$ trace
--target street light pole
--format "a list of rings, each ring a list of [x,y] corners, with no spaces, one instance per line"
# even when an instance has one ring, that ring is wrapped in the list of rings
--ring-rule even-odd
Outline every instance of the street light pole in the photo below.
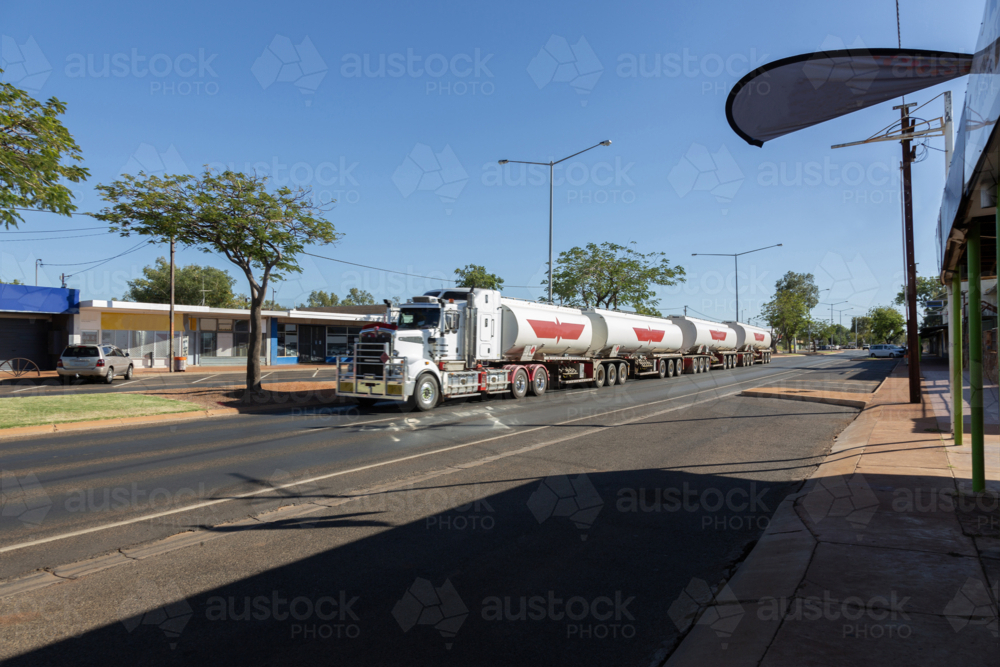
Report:
[[[36,259],[35,262],[35,286],[38,286],[38,268],[42,261],[41,259]]]
[[[692,256],[730,256],[734,258],[735,268],[735,291],[736,313],[735,320],[739,322],[739,303],[738,280],[738,257],[742,255],[748,254],[784,245],[780,243],[774,245],[743,252],[741,253],[693,253]]]
[[[498,164],[503,165],[511,163],[548,166],[550,174],[549,231],[548,276],[548,299],[549,303],[553,303],[553,219],[554,197],[554,166],[564,161],[600,146],[609,146],[612,140],[605,140],[595,145],[566,157],[556,161],[542,162],[520,161],[503,159],[498,161]]]

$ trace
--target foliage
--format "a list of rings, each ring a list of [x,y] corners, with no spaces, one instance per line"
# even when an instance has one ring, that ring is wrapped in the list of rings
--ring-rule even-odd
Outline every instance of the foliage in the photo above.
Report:
[[[320,290],[313,290],[310,294],[304,307],[308,307],[312,308],[319,307],[333,307],[339,305],[340,301],[339,297],[332,291],[328,293]]]
[[[207,169],[199,176],[180,175],[148,176],[141,172],[138,178],[126,174],[122,180],[96,187],[111,206],[94,216],[111,224],[111,230],[126,236],[137,233],[163,243],[173,238],[184,246],[197,248],[207,253],[221,253],[244,272],[250,288],[251,330],[247,358],[247,390],[253,392],[261,391],[260,355],[262,350],[261,312],[266,298],[269,281],[281,279],[282,274],[302,271],[295,257],[309,244],[333,244],[339,237],[332,224],[319,216],[325,209],[316,206],[309,190],[284,187],[269,190],[267,176]]]
[[[191,305],[200,305],[204,298],[204,305],[216,308],[225,308],[232,307],[234,297],[232,290],[235,280],[228,272],[209,266],[192,265],[175,268],[174,290],[176,304]],[[170,288],[169,263],[164,257],[156,259],[154,266],[148,266],[143,269],[144,277],[127,282],[128,287],[122,301],[153,303],[169,303]]]
[[[871,309],[868,314],[871,321],[871,334],[873,342],[892,343],[902,338],[905,328],[905,318],[896,309],[889,306],[880,306]]]
[[[813,274],[805,273],[797,273],[789,271],[781,278],[776,282],[775,289],[776,293],[788,291],[795,293],[801,296],[805,305],[809,311],[813,310],[819,302],[819,292],[818,288],[815,284]]]
[[[59,182],[64,179],[76,183],[84,181],[89,175],[87,168],[63,164],[64,160],[83,161],[79,146],[57,117],[66,112],[66,105],[54,97],[42,104],[24,91],[8,83],[0,83],[0,220],[5,228],[16,227],[23,219],[17,208],[46,210],[69,216],[76,208],[71,190]]]
[[[786,350],[791,350],[791,343],[798,334],[805,331],[810,321],[809,316],[809,310],[804,296],[800,293],[790,290],[778,291],[772,300],[764,304],[761,309],[762,317],[771,327],[779,332],[780,337],[785,343]]]
[[[622,306],[629,306],[637,312],[659,315],[653,286],[671,286],[683,281],[686,272],[679,266],[672,267],[662,252],[641,253],[628,246],[636,245],[634,241],[625,246],[605,241],[599,246],[591,242],[584,248],[576,247],[560,253],[553,276],[553,294],[560,304],[584,308],[590,307],[616,309]],[[544,279],[542,285],[547,285],[548,281]]]
[[[917,304],[921,307],[926,308],[927,302],[936,298],[940,295],[944,294],[945,288],[937,278],[933,278],[918,276],[916,282]],[[905,286],[901,286],[894,300],[894,305],[906,307],[906,291]]]
[[[374,305],[376,302],[372,294],[358,288],[350,288],[348,295],[340,302],[340,305],[350,306],[355,305]]]
[[[819,293],[812,274],[788,272],[775,283],[775,295],[772,300],[762,306],[761,313],[770,326],[779,331],[781,339],[785,341],[786,349],[791,350],[791,343],[798,335],[810,329],[815,339],[820,326],[813,326],[809,312],[818,304]]]
[[[928,302],[932,300],[945,298],[946,289],[940,282],[938,278],[933,278],[918,276],[916,282],[916,289],[917,305],[924,309],[923,316],[926,317],[928,313],[927,306]],[[906,287],[902,285],[893,302],[895,306],[900,306],[906,309]]]
[[[462,268],[455,269],[454,273],[459,279],[456,286],[466,288],[479,288],[495,290],[502,290],[504,280],[497,275],[486,271],[485,267],[478,265],[470,264]]]
[[[0,284],[21,285],[25,284],[20,281],[20,280],[16,278],[9,282],[5,281],[1,278],[0,279]]]

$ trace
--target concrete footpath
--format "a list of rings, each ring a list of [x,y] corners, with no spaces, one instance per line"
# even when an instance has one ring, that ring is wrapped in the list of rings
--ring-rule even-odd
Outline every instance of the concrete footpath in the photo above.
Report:
[[[732,578],[710,588],[691,586],[685,602],[678,601],[669,613],[673,622],[687,623],[690,630],[666,664],[765,667],[813,665],[995,665],[1000,651],[998,640],[998,581],[1000,577],[1000,450],[996,436],[987,436],[986,453],[987,494],[972,494],[970,445],[955,447],[949,429],[947,374],[930,362],[925,373],[922,404],[908,404],[907,365],[900,363],[855,420],[836,440],[831,453],[799,493],[788,496],[775,513],[769,527]]]

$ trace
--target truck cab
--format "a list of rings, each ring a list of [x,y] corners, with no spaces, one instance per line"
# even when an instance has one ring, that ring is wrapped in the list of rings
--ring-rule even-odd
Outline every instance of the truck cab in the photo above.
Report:
[[[350,371],[341,376],[338,387],[339,395],[356,397],[365,406],[381,400],[402,401],[423,410],[431,408],[446,397],[480,392],[479,373],[475,370],[480,362],[499,359],[500,313],[500,294],[496,291],[471,288],[432,290],[401,304],[393,322],[372,324],[363,329],[356,344]]]

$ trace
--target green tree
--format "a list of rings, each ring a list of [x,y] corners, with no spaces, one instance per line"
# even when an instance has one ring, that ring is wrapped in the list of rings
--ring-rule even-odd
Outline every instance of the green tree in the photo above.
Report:
[[[901,338],[905,329],[905,319],[896,309],[889,306],[881,306],[870,309],[868,315],[871,321],[871,335],[874,342],[893,343]]]
[[[79,146],[57,117],[66,112],[66,104],[53,97],[43,104],[37,101],[26,92],[8,83],[0,83],[0,220],[5,228],[16,227],[23,218],[16,209],[21,208],[45,210],[69,216],[76,208],[71,190],[59,181],[65,180],[76,183],[85,181],[90,172],[84,167],[64,164],[64,160],[83,161]]]
[[[4,281],[1,277],[0,279],[0,284],[21,285],[25,284],[20,281],[20,280],[15,278],[11,281]]]
[[[342,305],[348,306],[367,305],[373,305],[376,303],[373,295],[366,291],[355,288],[350,288],[348,295],[339,303]]]
[[[775,298],[762,306],[762,315],[769,325],[780,332],[782,338],[785,342],[786,350],[791,350],[791,342],[798,336],[810,330],[814,339],[823,337],[817,326],[812,326],[811,311],[818,303],[819,293],[812,274],[788,272],[775,283]]]
[[[937,278],[933,278],[917,276],[916,286],[917,306],[923,309],[922,317],[926,317],[928,313],[927,306],[929,301],[937,299],[943,299],[945,294],[945,288]],[[906,291],[905,286],[901,286],[893,302],[895,306],[906,307]]]
[[[504,280],[495,274],[488,273],[484,267],[479,265],[470,264],[462,268],[455,269],[454,273],[459,277],[456,287],[473,288],[478,288],[502,291]]]
[[[776,282],[775,289],[776,293],[787,291],[800,295],[809,311],[813,310],[818,303],[819,296],[819,292],[818,288],[815,284],[813,274],[805,273],[798,273],[789,271],[781,278]]]
[[[785,345],[786,351],[790,351],[792,342],[796,336],[806,331],[810,322],[808,306],[804,296],[799,292],[787,290],[777,292],[772,300],[764,304],[761,309],[762,316],[769,325],[778,332]],[[812,334],[814,338],[819,337],[820,333],[813,329]]]
[[[576,247],[560,253],[553,276],[553,295],[560,304],[584,308],[592,307],[614,309],[624,306],[641,313],[659,315],[656,307],[660,301],[655,297],[654,286],[671,286],[684,281],[685,271],[681,266],[671,266],[663,252],[642,253],[631,248],[635,241],[625,246],[605,241],[599,246],[591,242],[584,248]],[[548,281],[543,279],[542,284],[547,285]]]
[[[269,190],[267,177],[229,171],[218,172],[206,169],[202,175],[130,176],[97,188],[111,205],[95,217],[111,224],[111,230],[126,236],[138,234],[163,242],[173,239],[185,246],[197,248],[207,253],[221,253],[243,271],[249,285],[251,311],[246,384],[248,392],[261,391],[262,308],[266,300],[270,279],[280,280],[284,274],[302,272],[295,256],[309,244],[328,244],[336,242],[339,237],[331,223],[320,216],[325,209],[314,205],[311,191],[300,188],[294,191],[287,187]]]
[[[187,305],[204,305],[217,308],[230,307],[234,297],[232,288],[236,280],[228,272],[209,266],[192,265],[175,268],[175,303]],[[156,259],[154,266],[148,266],[143,269],[144,277],[127,282],[128,287],[122,301],[153,303],[169,303],[169,262],[163,257]]]
[[[332,290],[328,293],[320,290],[315,290],[310,293],[306,304],[302,307],[308,307],[312,308],[319,307],[334,307],[340,304],[340,299]]]

